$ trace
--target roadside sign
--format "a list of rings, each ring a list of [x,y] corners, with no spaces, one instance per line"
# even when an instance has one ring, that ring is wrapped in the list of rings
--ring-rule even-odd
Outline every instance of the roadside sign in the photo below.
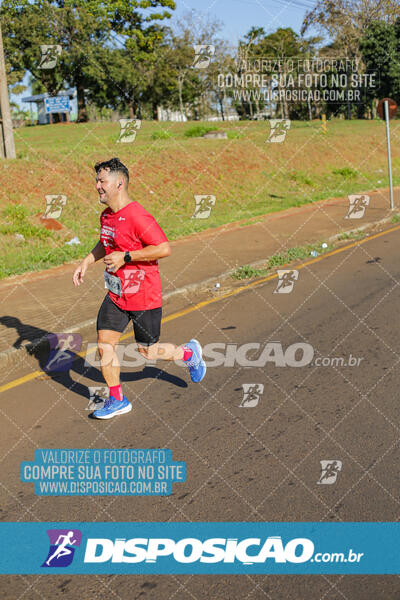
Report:
[[[70,107],[69,96],[57,96],[53,97],[45,98],[44,102],[45,104],[45,113],[53,113],[70,112]]]
[[[397,112],[397,104],[393,99],[389,98],[384,98],[379,101],[377,108],[377,112],[380,118],[384,120],[385,120],[385,109],[384,105],[386,101],[388,104],[389,119],[393,119],[396,116]]]

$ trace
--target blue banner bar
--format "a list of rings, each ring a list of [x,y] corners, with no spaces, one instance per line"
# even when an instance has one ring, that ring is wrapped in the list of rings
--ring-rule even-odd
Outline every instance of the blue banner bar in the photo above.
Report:
[[[400,537],[400,523],[312,523],[203,522],[191,523],[110,523],[65,522],[29,523],[0,523],[2,546],[7,550],[0,554],[0,574],[248,574],[400,574],[400,554],[398,550],[398,541]]]

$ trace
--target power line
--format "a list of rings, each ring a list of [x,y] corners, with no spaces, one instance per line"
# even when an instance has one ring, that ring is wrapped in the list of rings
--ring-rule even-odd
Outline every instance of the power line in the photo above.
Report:
[[[306,0],[268,0],[277,4],[283,5],[288,8],[292,8],[311,9],[315,8],[315,2]],[[261,7],[266,8],[265,3],[260,0],[233,0],[236,2],[243,4],[249,4]]]

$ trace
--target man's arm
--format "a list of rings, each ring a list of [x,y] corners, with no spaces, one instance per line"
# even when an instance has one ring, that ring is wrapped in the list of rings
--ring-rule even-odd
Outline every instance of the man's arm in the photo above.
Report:
[[[150,245],[136,251],[130,251],[131,262],[154,261],[168,256],[172,253],[168,242],[164,242],[158,245]],[[109,270],[116,271],[124,264],[124,258],[125,252],[120,252],[116,251],[111,253],[104,258],[104,262]]]
[[[147,261],[157,260],[166,257],[170,255],[171,253],[169,242],[164,242],[156,246],[150,245],[145,247],[139,250],[130,252],[131,260],[132,262]]]
[[[83,259],[82,263],[78,266],[73,275],[73,282],[75,286],[80,285],[80,283],[83,283],[83,278],[89,265],[90,265],[103,258],[107,254],[103,245],[100,240],[90,253]]]
[[[90,253],[85,257],[84,262],[86,261],[87,265],[89,265],[99,260],[105,256],[106,252],[104,247],[100,240]]]

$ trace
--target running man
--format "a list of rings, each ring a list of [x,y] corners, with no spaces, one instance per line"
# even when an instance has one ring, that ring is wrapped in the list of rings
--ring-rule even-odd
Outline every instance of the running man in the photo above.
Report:
[[[46,371],[57,370],[57,367],[61,369],[64,363],[70,363],[74,356],[74,352],[70,352],[73,347],[74,337],[72,334],[68,334],[66,339],[62,338],[57,340],[57,346],[55,349],[55,353],[48,363],[47,362],[44,368]],[[55,366],[53,369],[52,366],[55,362]]]
[[[57,547],[55,551],[51,557],[47,560],[45,564],[49,566],[51,561],[55,558],[60,558],[67,555],[71,554],[71,550],[66,546],[70,545],[74,545],[77,541],[73,539],[73,531],[69,531],[68,534],[64,535],[61,534],[58,538],[56,542]]]
[[[169,343],[159,343],[162,311],[162,291],[158,260],[170,255],[171,250],[166,236],[152,215],[137,202],[130,199],[128,194],[129,172],[117,157],[106,161],[97,163],[94,168],[96,172],[96,186],[100,203],[107,206],[100,216],[101,229],[100,240],[91,252],[74,272],[73,282],[76,287],[82,283],[88,267],[102,258],[105,265],[104,279],[108,292],[100,308],[97,319],[98,345],[103,376],[109,388],[110,394],[103,408],[94,411],[93,416],[100,419],[107,419],[130,411],[133,407],[122,392],[120,382],[120,368],[115,349],[126,326],[132,319],[138,351],[147,359],[180,360],[186,361],[192,381],[199,382],[205,377],[206,367],[199,342],[194,339],[179,347]]]

